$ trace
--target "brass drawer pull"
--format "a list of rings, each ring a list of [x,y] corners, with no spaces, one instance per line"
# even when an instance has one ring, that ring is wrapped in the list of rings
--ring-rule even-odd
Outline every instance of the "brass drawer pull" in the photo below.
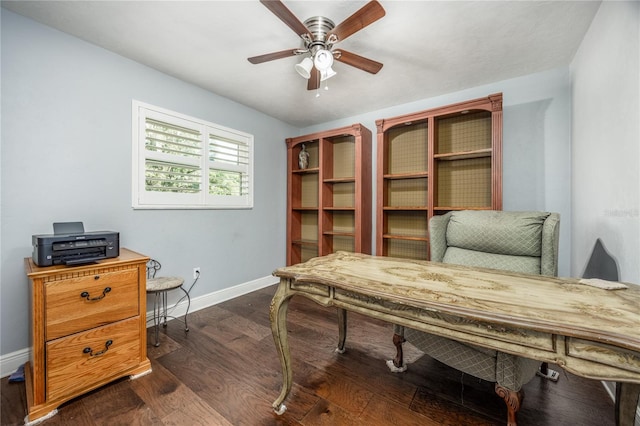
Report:
[[[101,351],[94,353],[93,354],[93,350],[89,347],[87,347],[83,349],[83,353],[88,354],[93,357],[94,356],[99,356],[103,354],[108,351],[109,347],[112,345],[113,341],[108,339],[105,343],[105,349]]]
[[[94,301],[103,299],[106,295],[108,293],[111,291],[111,287],[106,287],[103,291],[102,295],[97,297],[91,298],[89,292],[86,291],[82,292],[80,296],[85,299],[89,301]]]

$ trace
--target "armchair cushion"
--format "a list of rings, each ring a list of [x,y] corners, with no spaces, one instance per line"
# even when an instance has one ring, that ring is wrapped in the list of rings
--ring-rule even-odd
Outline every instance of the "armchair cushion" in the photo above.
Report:
[[[517,256],[540,257],[542,228],[548,213],[530,212],[473,211],[460,211],[451,213],[446,232],[447,246],[489,253]]]
[[[520,256],[514,256],[481,252],[454,247],[450,247],[447,251],[442,262],[448,263],[479,267],[487,267],[488,264],[493,269],[507,270],[512,272],[523,273],[532,273],[532,271],[539,271],[541,262],[539,257]]]

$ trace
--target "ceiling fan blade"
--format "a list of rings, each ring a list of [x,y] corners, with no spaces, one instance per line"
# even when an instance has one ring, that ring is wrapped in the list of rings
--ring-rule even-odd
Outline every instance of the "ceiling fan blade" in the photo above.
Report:
[[[319,71],[314,67],[313,67],[311,71],[311,75],[309,79],[308,80],[307,90],[315,90],[319,88],[320,86],[320,80],[321,76]]]
[[[313,38],[311,34],[304,24],[299,19],[279,0],[261,0],[259,1],[288,26],[299,36],[306,34],[311,38]]]
[[[385,12],[381,5],[376,0],[372,0],[337,26],[331,32],[329,36],[334,35],[336,36],[338,41],[342,41],[351,35],[381,18],[385,16]]]
[[[265,62],[292,56],[295,56],[297,49],[289,49],[287,50],[279,51],[252,57],[247,60],[253,64],[259,64]]]
[[[335,59],[338,61],[357,68],[375,75],[383,67],[382,63],[372,60],[350,52],[341,49],[334,51],[334,53],[339,53],[335,55]]]

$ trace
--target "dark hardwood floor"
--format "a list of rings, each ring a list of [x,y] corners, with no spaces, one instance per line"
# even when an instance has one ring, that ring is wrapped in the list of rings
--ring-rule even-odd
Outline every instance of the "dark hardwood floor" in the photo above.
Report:
[[[154,372],[135,380],[122,379],[69,402],[60,407],[57,415],[41,423],[46,425],[396,425],[506,425],[506,409],[503,402],[493,391],[493,384],[465,375],[421,354],[407,344],[405,356],[411,363],[406,373],[394,374],[389,372],[384,361],[394,355],[391,324],[349,313],[347,352],[341,355],[334,352],[337,338],[337,323],[335,309],[322,307],[302,297],[293,298],[289,310],[289,330],[295,384],[286,402],[288,409],[282,416],[275,415],[270,405],[280,392],[281,371],[269,325],[269,303],[275,290],[274,286],[189,314],[190,332],[185,333],[177,321],[172,321],[163,332],[160,347],[147,346]],[[525,388],[524,405],[519,414],[519,425],[560,425],[605,426],[614,424],[613,404],[600,382],[581,378],[561,371],[559,382],[555,383],[536,377]],[[21,425],[27,412],[24,384],[8,383],[8,377],[1,382],[1,425]],[[149,328],[149,342],[153,338]]]

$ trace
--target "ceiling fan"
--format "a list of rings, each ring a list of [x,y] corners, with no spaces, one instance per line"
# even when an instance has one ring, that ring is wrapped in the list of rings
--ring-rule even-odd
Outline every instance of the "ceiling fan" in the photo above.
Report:
[[[299,55],[305,56],[303,60],[295,66],[296,71],[303,77],[308,79],[307,90],[316,90],[321,82],[337,74],[332,68],[334,59],[338,61],[375,75],[382,68],[383,64],[347,51],[343,49],[334,48],[334,45],[381,18],[385,15],[385,11],[376,0],[371,1],[350,16],[337,26],[329,19],[321,16],[311,17],[302,23],[280,0],[261,0],[259,1],[296,33],[303,41],[303,48],[290,49],[247,58],[253,64],[258,64],[269,61]]]

